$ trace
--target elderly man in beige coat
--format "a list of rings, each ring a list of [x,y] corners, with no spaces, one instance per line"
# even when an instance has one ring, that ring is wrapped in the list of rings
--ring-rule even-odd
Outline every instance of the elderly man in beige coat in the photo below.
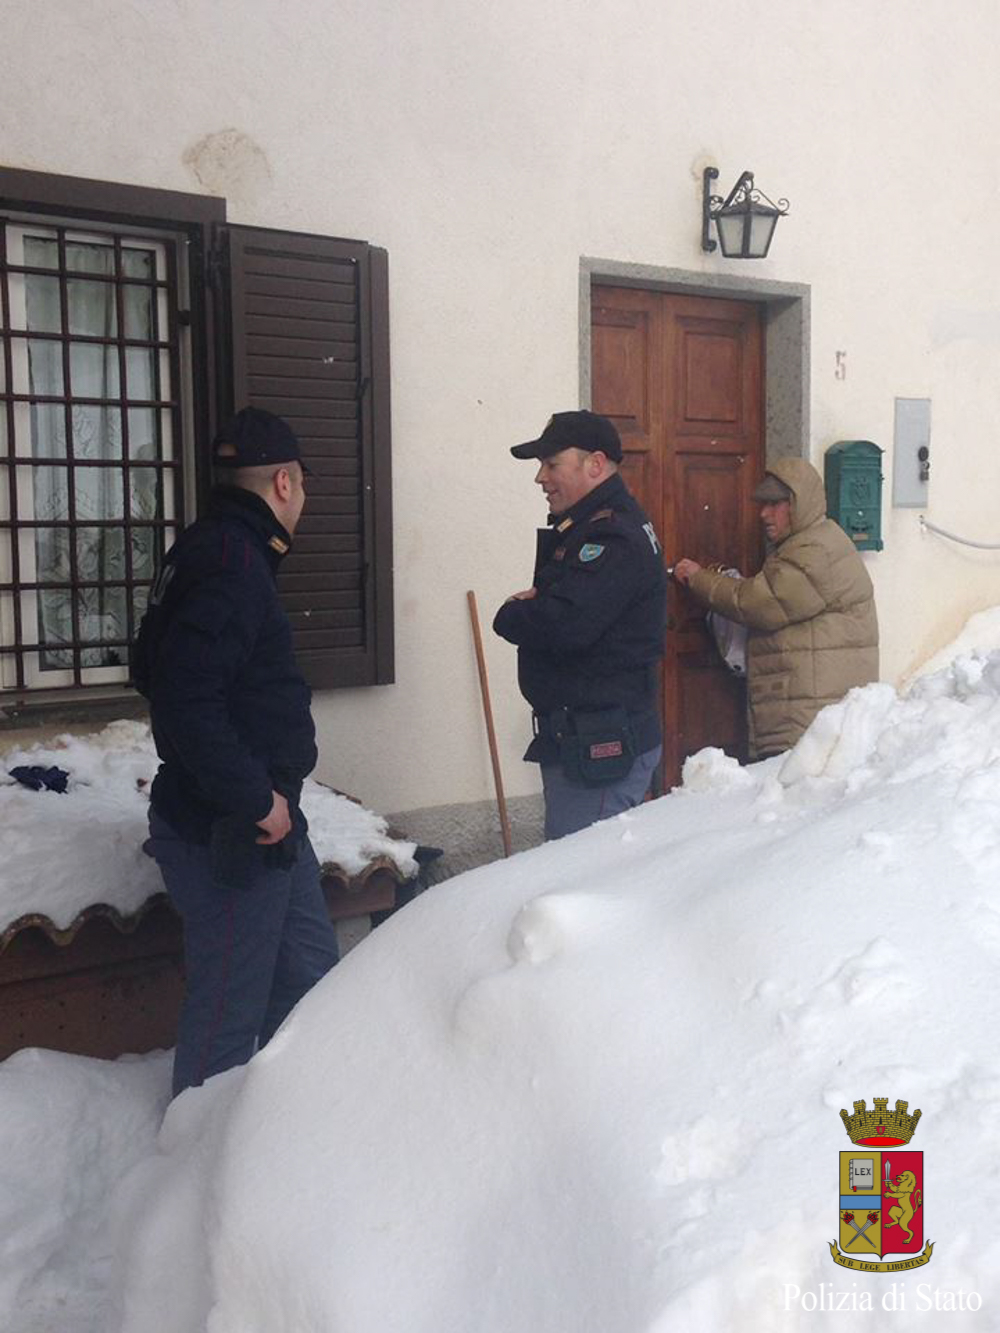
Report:
[[[684,558],[675,565],[674,576],[712,610],[747,627],[748,722],[751,757],[762,758],[790,749],[823,707],[842,698],[851,687],[868,684],[878,678],[878,627],[871,580],[855,545],[838,524],[826,517],[825,485],[817,471],[803,459],[775,461],[753,495],[761,504],[761,519],[770,546],[762,570],[752,578],[734,579]]]

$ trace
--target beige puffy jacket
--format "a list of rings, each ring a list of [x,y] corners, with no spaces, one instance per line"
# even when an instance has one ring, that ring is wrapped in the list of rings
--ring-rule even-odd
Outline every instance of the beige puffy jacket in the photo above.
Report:
[[[713,610],[748,627],[747,671],[750,754],[754,756],[788,750],[799,738],[821,708],[840,699],[852,687],[867,684],[878,678],[878,627],[871,579],[851,539],[826,513],[825,487],[817,471],[803,459],[776,460],[767,470],[792,490],[790,535],[770,550],[759,575],[739,580],[702,568],[690,579],[690,590]]]

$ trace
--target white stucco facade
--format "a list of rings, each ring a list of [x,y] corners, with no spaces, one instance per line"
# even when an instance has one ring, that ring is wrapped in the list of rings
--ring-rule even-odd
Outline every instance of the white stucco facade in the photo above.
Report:
[[[540,431],[550,413],[581,404],[581,257],[807,285],[811,291],[810,405],[812,461],[837,439],[870,438],[885,449],[884,552],[865,557],[877,587],[885,679],[896,680],[955,633],[970,612],[1000,601],[1000,553],[973,552],[921,533],[918,510],[891,509],[894,398],[932,399],[931,520],[979,539],[1000,541],[1000,277],[990,229],[1000,165],[1000,92],[994,70],[1000,27],[997,0],[885,0],[659,3],[649,0],[505,0],[505,4],[374,0],[100,0],[7,0],[0,86],[3,166],[226,196],[230,222],[365,239],[388,250],[390,280],[395,576],[396,684],[316,695],[321,777],[383,811],[487,799],[492,786],[466,602],[468,588],[479,596],[508,792],[533,792],[538,775],[519,760],[528,735],[528,711],[515,690],[513,650],[489,634],[491,613],[507,593],[530,583],[534,527],[545,515],[529,464],[514,463],[507,447]],[[768,193],[792,201],[767,260],[748,265],[700,250],[701,170],[717,164],[721,193],[748,167]]]

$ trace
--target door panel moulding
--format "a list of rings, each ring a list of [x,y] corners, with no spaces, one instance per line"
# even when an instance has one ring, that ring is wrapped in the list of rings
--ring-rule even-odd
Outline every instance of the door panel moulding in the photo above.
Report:
[[[591,403],[591,306],[593,285],[602,284],[668,292],[677,294],[752,301],[764,306],[766,427],[765,446],[767,459],[810,457],[810,289],[809,285],[751,278],[727,273],[707,273],[587,257],[580,258],[580,404],[588,408]]]

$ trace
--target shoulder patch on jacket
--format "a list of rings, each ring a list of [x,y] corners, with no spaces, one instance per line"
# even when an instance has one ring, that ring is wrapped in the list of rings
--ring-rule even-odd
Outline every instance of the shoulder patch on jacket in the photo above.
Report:
[[[662,553],[662,548],[656,535],[652,522],[648,521],[642,525],[642,529],[648,538],[652,547],[654,554],[658,555]]]
[[[589,563],[599,559],[606,549],[603,544],[590,543],[586,543],[579,549],[579,559],[581,563]]]

